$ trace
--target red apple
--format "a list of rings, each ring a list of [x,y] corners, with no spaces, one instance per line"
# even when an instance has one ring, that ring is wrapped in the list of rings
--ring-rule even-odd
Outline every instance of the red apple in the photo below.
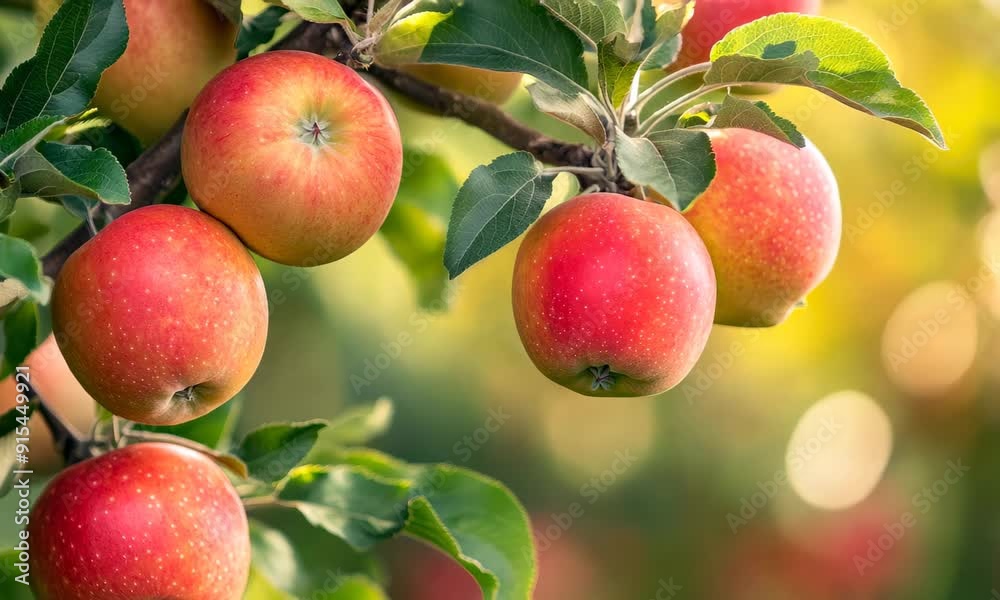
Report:
[[[515,72],[500,72],[463,66],[439,64],[403,64],[398,69],[431,84],[496,104],[502,104],[508,101],[521,84],[523,74]]]
[[[236,60],[235,42],[239,27],[224,18],[206,0],[123,0],[129,28],[129,40],[125,52],[117,62],[104,72],[93,103],[101,112],[129,130],[146,143],[155,141],[172,126],[206,83],[221,70]],[[41,18],[47,21],[61,4],[61,0],[35,0]]]
[[[97,414],[95,404],[70,371],[53,337],[49,336],[25,360],[32,386],[46,400],[47,406],[60,417],[83,433],[89,433],[96,420]],[[54,445],[52,434],[41,415],[36,413],[29,422],[30,437],[29,448],[30,466],[36,473],[45,474],[58,470],[63,464],[63,459]],[[5,413],[16,406],[16,383],[12,375],[0,382],[0,414]]]
[[[677,61],[670,67],[673,70],[708,61],[712,47],[733,29],[769,15],[785,12],[794,12],[806,14],[818,14],[821,4],[821,0],[697,0],[694,15],[682,32],[682,46]]]
[[[197,600],[239,600],[248,580],[251,555],[247,518],[239,497],[222,470],[199,452],[169,444],[152,443],[129,446],[76,465],[57,476],[39,498],[30,516],[28,535],[32,589],[39,600],[146,600],[151,598]]]
[[[383,95],[351,69],[319,55],[293,51],[263,53],[226,69],[203,90],[190,111],[183,141],[182,159],[184,179],[196,204],[231,227],[251,249],[269,259],[289,265],[310,266],[332,262],[352,253],[376,233],[389,212],[400,182],[402,163],[402,144],[396,119]]]
[[[710,131],[718,168],[716,178],[684,214],[704,240],[712,259],[718,283],[718,300],[715,319],[718,324],[751,327],[766,327],[781,323],[804,297],[824,280],[833,267],[840,245],[842,218],[837,181],[825,158],[812,143],[801,149],[763,134],[747,130],[733,129]]]
[[[119,218],[69,257],[56,282],[52,299],[53,329],[66,361],[85,389],[108,410],[127,419],[155,425],[177,424],[201,416],[231,398],[249,381],[261,358],[266,340],[268,309],[263,280],[252,258],[232,232],[210,216],[188,208],[164,205],[138,209]]]
[[[554,381],[582,394],[600,396],[635,396],[656,394],[674,386],[686,376],[702,353],[710,333],[716,295],[715,280],[709,255],[694,229],[676,211],[665,206],[615,194],[594,194],[575,198],[544,215],[529,231],[517,256],[513,280],[513,306],[516,325],[528,354],[540,371]]]

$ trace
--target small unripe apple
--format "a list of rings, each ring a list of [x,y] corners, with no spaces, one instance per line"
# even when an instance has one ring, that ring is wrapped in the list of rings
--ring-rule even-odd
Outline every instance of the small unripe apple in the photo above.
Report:
[[[171,444],[152,443],[128,446],[68,468],[55,478],[39,497],[30,516],[28,534],[32,590],[39,600],[146,600],[150,599],[205,600],[240,600],[248,579],[251,555],[247,517],[239,497],[222,470],[201,453]]]
[[[178,424],[203,415],[231,398],[247,383],[259,364],[265,346],[268,310],[263,280],[252,258],[233,233],[209,215],[185,207],[162,205],[138,209],[117,219],[68,258],[56,282],[52,302],[53,330],[68,365],[86,390],[110,412],[128,419],[152,425]]]
[[[414,64],[399,65],[400,70],[428,83],[499,105],[508,101],[520,85],[523,77],[521,73],[513,72],[502,72],[456,65],[436,64]]]
[[[522,244],[516,260],[513,279],[513,307],[516,324],[527,353],[539,370],[553,381],[582,394],[598,396],[638,396],[656,394],[674,386],[687,375],[703,351],[711,329],[716,295],[715,278],[708,253],[694,229],[673,208],[620,195],[600,193],[577,197],[548,212],[530,229]]]
[[[93,103],[102,113],[127,129],[147,144],[156,141],[173,125],[206,83],[216,74],[236,60],[235,42],[239,27],[227,20],[205,0],[123,0],[129,29],[129,41],[124,54],[103,74]],[[40,19],[46,23],[61,4],[61,0],[35,0]]]
[[[733,29],[769,15],[785,12],[794,12],[806,14],[817,14],[820,8],[821,0],[697,0],[694,15],[682,32],[682,46],[677,61],[671,66],[671,70],[677,69],[708,61],[712,47]]]
[[[712,257],[718,284],[718,298],[715,321],[719,324],[749,327],[768,327],[783,322],[806,295],[823,281],[832,269],[839,249],[842,221],[838,187],[834,174],[819,150],[810,143],[802,149],[757,132],[739,129],[709,131],[717,164],[717,175],[708,188],[684,214],[701,236]]]
[[[227,224],[254,252],[280,263],[298,266],[314,266],[332,262],[350,254],[372,237],[385,220],[398,190],[402,169],[402,144],[396,118],[384,96],[350,68],[316,54],[293,51],[260,53],[227,69],[205,87],[192,108],[187,121],[182,148],[183,174],[190,194],[199,207]]]
[[[33,388],[46,400],[47,406],[62,419],[82,433],[89,433],[97,418],[96,405],[70,371],[53,337],[49,336],[24,361]],[[42,416],[36,412],[31,418],[29,424],[30,435],[29,448],[30,468],[39,474],[47,474],[58,470],[65,462],[55,447],[52,434]],[[0,415],[16,407],[17,383],[12,375],[0,382]]]

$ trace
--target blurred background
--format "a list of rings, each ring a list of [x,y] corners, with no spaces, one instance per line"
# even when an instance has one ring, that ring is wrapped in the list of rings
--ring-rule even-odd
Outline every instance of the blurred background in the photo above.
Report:
[[[769,330],[716,329],[701,362],[685,383],[659,398],[613,400],[584,398],[551,383],[533,368],[519,342],[510,309],[510,282],[516,242],[442,289],[438,242],[454,192],[471,170],[507,150],[493,139],[454,120],[431,118],[393,97],[410,157],[403,193],[440,215],[426,221],[429,252],[437,260],[410,266],[422,276],[419,285],[393,253],[391,230],[340,263],[305,272],[262,263],[273,303],[270,339],[262,367],[243,395],[238,431],[269,421],[332,417],[353,405],[388,395],[397,405],[394,426],[375,446],[412,462],[450,462],[485,472],[510,486],[534,517],[541,570],[538,600],[793,599],[1000,599],[1000,211],[1000,4],[997,0],[828,0],[823,13],[865,30],[892,57],[899,78],[929,101],[952,149],[944,153],[914,134],[853,112],[813,92],[787,89],[766,99],[778,113],[790,118],[824,151],[841,184],[845,229],[840,258],[831,276],[785,324]],[[479,597],[471,578],[420,544],[400,541],[381,548],[392,597],[398,600],[466,600]],[[24,201],[14,219],[15,230],[45,249],[75,223],[60,207]],[[0,12],[0,59],[5,73],[33,50],[31,13],[5,9]],[[537,114],[523,89],[505,107],[519,118],[561,138],[573,138],[567,129]],[[553,204],[576,191],[563,175]],[[14,540],[13,523],[0,522],[0,543]],[[0,515],[12,510],[9,497],[0,504]]]

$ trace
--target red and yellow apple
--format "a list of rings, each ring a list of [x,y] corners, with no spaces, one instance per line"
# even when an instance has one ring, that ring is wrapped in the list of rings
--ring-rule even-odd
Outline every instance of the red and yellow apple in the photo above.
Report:
[[[682,46],[677,60],[670,68],[674,70],[708,61],[712,47],[733,29],[761,18],[783,12],[794,12],[806,14],[817,14],[820,8],[821,0],[697,0],[694,14],[682,32]]]
[[[239,27],[227,20],[205,0],[123,0],[130,34],[128,44],[122,57],[104,72],[93,103],[102,113],[127,129],[147,144],[156,141],[174,124],[205,84],[216,74],[236,60],[235,42]],[[35,0],[40,18],[46,23],[61,4],[61,0]]]
[[[826,160],[812,143],[801,149],[757,132],[739,129],[709,131],[717,164],[717,175],[708,188],[684,214],[703,239],[714,264],[718,286],[718,298],[715,321],[719,324],[748,327],[768,327],[783,322],[804,297],[825,279],[833,267],[840,246],[842,218],[837,181]]]
[[[58,348],[54,337],[48,336],[27,358],[24,363],[28,370],[31,384],[52,411],[82,433],[88,433],[95,423],[97,416],[96,405],[71,372]],[[29,423],[30,436],[29,447],[30,467],[37,473],[47,474],[57,470],[65,463],[54,445],[52,434],[41,415],[35,413]],[[0,381],[0,415],[16,406],[17,389],[15,380],[13,376]]]
[[[263,280],[252,258],[233,233],[209,215],[185,207],[162,205],[137,209],[116,220],[69,257],[55,284],[52,302],[53,330],[68,365],[90,395],[114,414],[143,423],[157,425],[178,424],[203,415],[231,398],[247,383],[259,364],[265,345],[268,310]]]
[[[506,103],[520,86],[523,77],[521,73],[513,72],[501,72],[456,65],[421,63],[399,65],[400,70],[428,83],[499,105]]]
[[[203,454],[175,445],[155,443],[129,446],[70,467],[54,479],[39,498],[31,514],[28,535],[32,589],[38,600],[89,600],[93,599],[140,600],[163,598],[209,600],[240,600],[247,582],[251,556],[247,518],[241,501],[224,472]]]
[[[673,387],[686,376],[702,353],[710,332],[716,297],[715,277],[707,250],[694,230],[675,209],[617,194],[593,194],[572,199],[544,215],[529,231],[521,246],[514,269],[512,298],[515,321],[526,351],[540,371],[555,382],[582,394],[598,396],[633,396],[652,395]]]
[[[398,190],[402,169],[402,144],[395,116],[382,94],[349,68],[319,55],[293,51],[279,51],[260,54],[230,67],[213,80],[198,97],[188,117],[182,145],[183,174],[190,194],[199,207],[229,225],[252,250],[267,258],[287,265],[312,266],[333,262],[353,252],[374,235],[385,220]]]

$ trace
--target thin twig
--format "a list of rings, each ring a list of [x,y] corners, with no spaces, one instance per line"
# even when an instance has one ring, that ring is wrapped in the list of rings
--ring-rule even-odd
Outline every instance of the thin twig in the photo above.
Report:
[[[656,82],[651,86],[638,95],[637,99],[628,108],[627,112],[635,111],[640,113],[646,104],[662,91],[674,84],[692,75],[707,72],[712,66],[712,62],[706,62],[693,65],[677,71]]]
[[[703,96],[713,92],[732,87],[733,84],[729,83],[721,84],[722,83],[703,86],[679,98],[653,113],[646,121],[642,123],[638,131],[639,135],[645,135],[654,130],[656,126],[671,115],[691,102]]]

